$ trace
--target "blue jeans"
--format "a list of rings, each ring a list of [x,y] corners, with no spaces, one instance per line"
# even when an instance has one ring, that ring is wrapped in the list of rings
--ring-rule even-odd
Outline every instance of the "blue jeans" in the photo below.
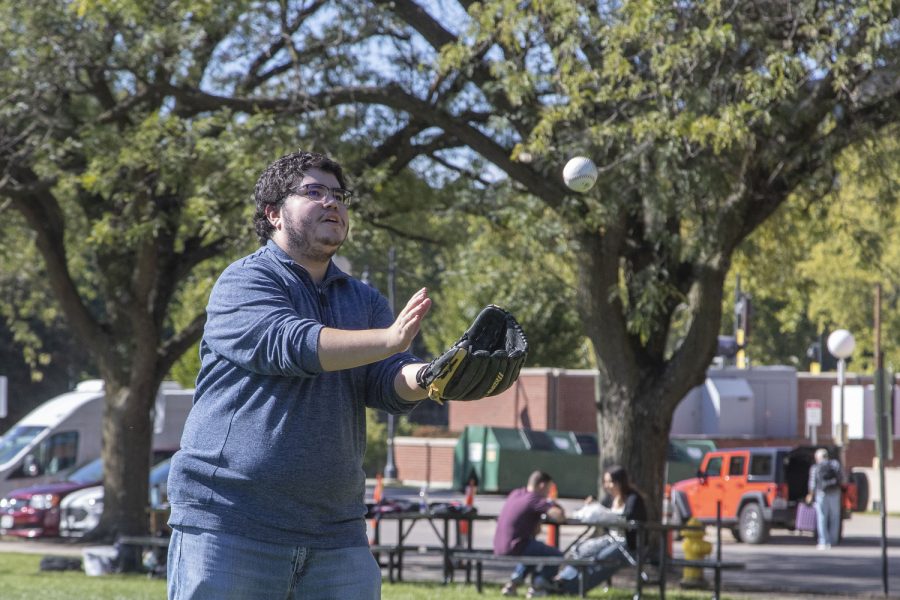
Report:
[[[818,543],[828,545],[837,545],[839,541],[839,530],[841,522],[841,494],[840,490],[830,491],[831,492],[816,491],[815,496],[815,503],[817,526]]]
[[[577,556],[577,558],[592,558],[602,564],[584,569],[584,586],[583,591],[587,592],[610,579],[614,573],[627,564],[628,560],[619,545],[606,536],[593,541],[591,545],[592,550],[590,554]],[[559,585],[560,591],[570,594],[578,594],[579,588],[576,569],[570,566],[564,568],[559,574]]]
[[[544,578],[547,582],[551,581],[558,571],[558,567],[553,565],[543,566],[539,569],[535,570],[535,567],[519,564],[515,567],[510,579],[518,584],[524,582],[529,573],[535,571],[535,577],[539,576]],[[562,556],[562,553],[556,548],[534,539],[531,539],[526,545],[522,553],[523,556]]]
[[[168,555],[168,600],[342,600],[346,599],[379,600],[381,591],[381,572],[369,548],[364,546],[338,549],[320,549],[273,544],[230,534],[187,527],[175,527],[172,533]]]

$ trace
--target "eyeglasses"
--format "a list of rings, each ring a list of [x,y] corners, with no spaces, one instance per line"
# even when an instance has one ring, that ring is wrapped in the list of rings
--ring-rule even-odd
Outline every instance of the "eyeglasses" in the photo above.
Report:
[[[346,206],[351,204],[353,191],[341,188],[330,188],[322,184],[314,183],[300,186],[296,189],[296,193],[305,197],[312,201],[320,203],[325,203],[327,199],[329,192],[334,200]]]

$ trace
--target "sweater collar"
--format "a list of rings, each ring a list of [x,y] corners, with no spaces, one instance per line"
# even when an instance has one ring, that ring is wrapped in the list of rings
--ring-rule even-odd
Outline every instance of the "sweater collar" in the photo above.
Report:
[[[273,253],[275,258],[289,268],[303,273],[305,277],[312,280],[307,269],[293,260],[285,251],[276,244],[273,240],[269,239],[266,244],[266,249]],[[323,286],[339,279],[349,279],[349,275],[344,272],[335,264],[333,260],[330,260],[327,268],[326,273],[321,285]]]

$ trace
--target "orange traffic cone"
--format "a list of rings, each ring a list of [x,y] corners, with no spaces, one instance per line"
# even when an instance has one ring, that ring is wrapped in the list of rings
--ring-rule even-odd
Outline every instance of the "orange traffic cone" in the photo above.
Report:
[[[373,500],[376,505],[380,503],[383,497],[383,479],[382,474],[378,473],[376,476],[376,484],[373,493]],[[376,520],[371,518],[369,522],[373,535],[369,541],[371,546],[377,542],[374,537],[374,533],[376,528]]]
[[[375,488],[373,492],[373,499],[376,504],[382,501],[383,495],[383,478],[381,472],[376,475],[376,484]]]
[[[476,493],[477,487],[474,482],[470,480],[470,481],[466,488],[466,493],[464,503],[464,507],[472,507],[474,504],[474,497]],[[470,522],[466,520],[459,520],[459,531],[461,535],[469,536],[470,526]]]
[[[554,524],[548,524],[547,527],[546,543],[553,547],[558,547],[558,525]],[[555,501],[558,497],[558,490],[555,482],[551,482],[548,494],[548,499]]]

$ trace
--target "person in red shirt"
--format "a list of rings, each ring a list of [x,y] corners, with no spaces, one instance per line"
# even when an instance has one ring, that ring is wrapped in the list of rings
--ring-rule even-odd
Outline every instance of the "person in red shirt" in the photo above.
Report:
[[[508,496],[498,516],[493,545],[495,555],[530,556],[562,556],[561,551],[538,540],[534,537],[539,533],[542,521],[561,522],[566,518],[562,507],[548,498],[552,480],[549,474],[541,471],[534,471],[529,477],[526,487],[513,490]],[[552,581],[558,569],[556,566],[549,565],[538,568],[533,574],[531,587],[528,591],[527,598],[546,595],[548,590],[552,589]],[[519,585],[523,584],[530,572],[535,571],[534,567],[519,564],[515,568],[509,581],[502,590],[503,596],[515,596]]]

